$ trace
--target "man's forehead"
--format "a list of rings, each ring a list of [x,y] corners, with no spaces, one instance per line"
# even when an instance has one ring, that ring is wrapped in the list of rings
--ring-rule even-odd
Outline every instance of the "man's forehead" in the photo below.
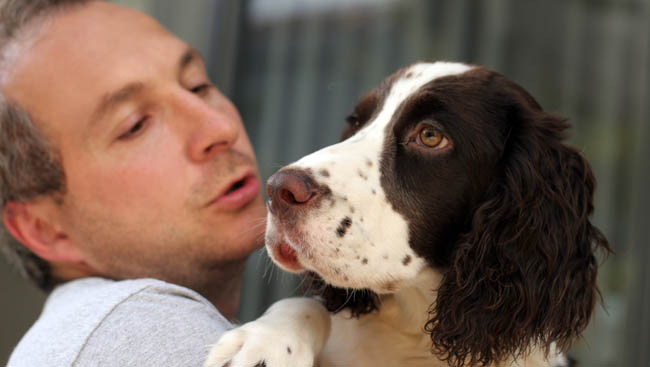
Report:
[[[143,13],[108,2],[100,1],[92,2],[62,9],[44,18],[38,17],[24,27],[16,38],[17,47],[11,47],[15,49],[20,49],[25,54],[15,58],[22,61],[29,57],[28,51],[38,44],[42,48],[51,47],[69,51],[73,51],[83,45],[84,41],[89,45],[96,44],[100,46],[100,42],[92,42],[101,38],[106,39],[110,38],[117,39],[125,34],[120,31],[125,23],[137,23],[143,29],[156,30],[164,33],[163,28],[153,19]]]
[[[120,26],[130,22],[136,22],[148,28],[155,28],[164,31],[164,28],[154,19],[142,12],[106,1],[93,1],[61,12],[54,17],[53,24],[59,31],[66,30],[73,34],[81,36],[95,32],[98,30],[104,31],[106,29],[113,30],[112,34],[119,34]],[[78,33],[80,27],[84,28],[85,32]]]
[[[70,115],[75,108],[88,110],[93,107],[84,105],[96,102],[87,97],[97,99],[110,90],[121,87],[151,69],[150,65],[155,65],[157,61],[163,61],[178,49],[179,56],[188,46],[167,31],[153,19],[143,13],[106,2],[91,2],[91,3],[67,10],[48,19],[40,35],[31,48],[24,51],[17,60],[4,88],[6,95],[33,115],[35,120],[53,117],[65,119],[80,117]],[[56,106],[61,104],[71,111]]]
[[[54,17],[48,23],[47,30],[37,42],[35,47],[41,47],[62,59],[65,54],[69,54],[74,57],[91,59],[102,57],[107,58],[120,57],[117,52],[130,48],[134,51],[140,50],[147,51],[143,46],[150,45],[155,48],[156,41],[162,38],[176,39],[155,20],[144,13],[107,2],[91,2],[91,3],[72,9]]]

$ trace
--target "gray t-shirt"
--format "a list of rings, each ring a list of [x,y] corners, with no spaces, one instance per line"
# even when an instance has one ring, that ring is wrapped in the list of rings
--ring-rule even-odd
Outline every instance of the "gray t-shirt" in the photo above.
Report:
[[[41,315],[14,350],[7,367],[62,366],[142,366],[201,366],[209,350],[209,345],[215,343],[219,336],[232,326],[211,303],[192,290],[155,279],[142,279],[115,281],[99,278],[86,278],[69,282],[55,289],[48,298]]]

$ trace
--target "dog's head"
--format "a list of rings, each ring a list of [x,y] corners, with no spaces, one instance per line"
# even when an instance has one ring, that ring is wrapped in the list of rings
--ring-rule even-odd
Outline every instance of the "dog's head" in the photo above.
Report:
[[[563,144],[566,120],[545,113],[529,94],[507,78],[482,68],[453,63],[415,64],[397,72],[362,99],[348,120],[340,143],[311,154],[271,176],[267,188],[270,200],[266,244],[273,261],[288,271],[313,271],[331,286],[323,293],[329,308],[338,309],[345,305],[357,314],[375,309],[376,294],[391,293],[410,285],[424,269],[433,268],[441,274],[442,282],[431,286],[438,293],[425,329],[431,333],[434,352],[456,364],[487,364],[534,346],[548,346],[555,341],[562,350],[585,328],[598,297],[596,249],[610,250],[605,238],[589,221],[595,182],[591,169],[579,152]],[[345,289],[370,289],[346,305]]]

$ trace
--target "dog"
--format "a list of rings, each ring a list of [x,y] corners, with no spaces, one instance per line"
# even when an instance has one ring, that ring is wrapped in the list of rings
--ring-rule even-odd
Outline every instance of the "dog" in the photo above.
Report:
[[[206,366],[429,366],[570,366],[564,352],[586,327],[600,295],[597,285],[598,252],[611,252],[607,239],[590,221],[595,180],[589,164],[579,151],[565,144],[567,120],[545,112],[527,91],[507,78],[486,68],[458,63],[416,63],[394,73],[361,100],[347,120],[340,142],[307,156],[275,173],[267,182],[268,214],[266,248],[273,261],[285,271],[308,274],[320,290],[320,299],[287,299],[273,305],[263,317],[227,333],[213,348]]]

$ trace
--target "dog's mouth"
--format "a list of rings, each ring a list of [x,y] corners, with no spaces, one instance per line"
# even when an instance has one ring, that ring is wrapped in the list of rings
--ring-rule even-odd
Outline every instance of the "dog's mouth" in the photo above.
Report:
[[[276,261],[280,265],[289,271],[296,272],[300,272],[304,270],[304,267],[299,263],[297,252],[286,242],[280,242],[274,249],[274,257]]]

